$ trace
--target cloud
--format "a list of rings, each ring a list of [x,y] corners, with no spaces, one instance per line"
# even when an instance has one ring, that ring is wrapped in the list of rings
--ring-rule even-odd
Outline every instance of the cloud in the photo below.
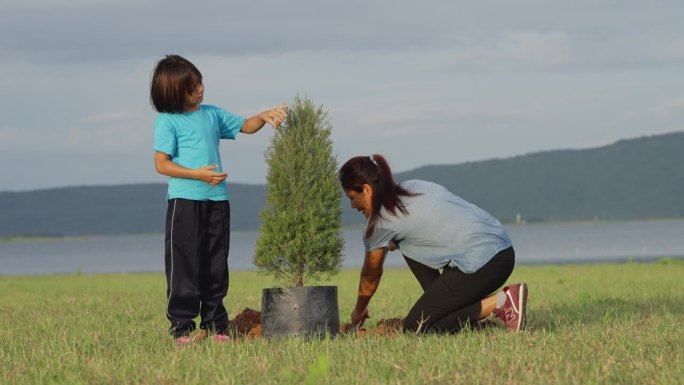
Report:
[[[666,101],[657,106],[654,110],[657,117],[662,120],[669,121],[680,120],[680,119],[684,121],[684,97],[680,98]]]
[[[550,70],[571,64],[573,56],[571,39],[566,32],[558,31],[546,32],[534,31],[510,31],[496,37],[489,37],[482,39],[474,39],[462,36],[460,46],[444,52],[444,59],[448,64],[445,68],[450,71],[485,72],[512,72],[540,70]]]
[[[4,149],[8,149],[15,145],[18,141],[22,134],[18,128],[14,127],[0,127],[0,148]]]
[[[148,114],[129,111],[119,111],[84,117],[75,125],[69,128],[64,142],[68,148],[75,149],[86,152],[126,152],[135,151],[147,147],[151,149],[152,145],[151,132],[149,128],[150,121]]]
[[[0,8],[0,50],[39,62],[59,60],[63,63],[118,60],[154,56],[161,52],[179,52],[236,56],[250,54],[278,54],[288,52],[314,52],[323,50],[392,51],[423,48],[444,43],[443,26],[427,22],[418,29],[414,24],[413,5],[403,6],[392,3],[392,11],[388,13],[384,5],[355,0],[340,2],[301,1],[294,4],[285,4],[279,1],[259,1],[230,3],[219,1],[204,1],[195,12],[187,12],[188,4],[177,0],[134,2],[121,2],[107,1],[70,3],[66,1],[43,2],[40,7],[15,0]]]
[[[117,122],[123,122],[127,120],[138,118],[137,114],[133,113],[129,111],[116,111],[118,112],[113,112],[101,114],[97,115],[87,116],[82,119],[85,122],[114,123]]]
[[[682,7],[675,4],[660,4],[649,17],[642,2],[626,0],[617,8],[592,1],[579,1],[572,4],[556,1],[491,2],[484,4],[461,1],[426,1],[422,2],[349,0],[342,2],[325,2],[305,0],[285,4],[274,0],[242,2],[204,1],[197,12],[187,12],[187,3],[178,0],[118,1],[109,0],[89,1],[46,0],[40,1],[6,0],[0,7],[0,52],[6,57],[23,58],[34,63],[93,63],[158,57],[167,52],[230,57],[245,55],[275,55],[300,52],[362,52],[368,54],[406,52],[449,52],[454,67],[490,71],[524,71],[577,66],[584,68],[612,66],[657,65],[683,59],[682,27],[674,15],[681,14]]]
[[[0,128],[0,148],[6,154],[11,153],[20,154],[30,149],[31,152],[40,153],[59,153],[63,154],[86,153],[115,153],[130,152],[152,147],[152,140],[150,136],[150,120],[147,114],[121,111],[85,117],[64,128],[54,128],[50,130],[41,130],[25,128],[11,127]]]
[[[570,45],[570,39],[567,33],[555,31],[546,33],[542,33],[534,31],[523,31],[521,32],[513,32],[506,34],[503,39],[497,42],[495,51],[502,60],[512,60],[525,63],[529,66],[538,67],[554,66],[567,64],[571,62]]]
[[[380,109],[375,109],[371,112],[359,116],[355,119],[361,127],[369,127],[378,125],[383,126],[393,126],[409,124],[414,127],[417,122],[432,122],[439,121],[448,122],[480,120],[501,120],[520,119],[527,115],[518,108],[492,104],[491,105],[481,104],[473,104],[471,105],[462,105],[446,107],[434,107],[414,106],[398,109],[391,106],[385,106]]]

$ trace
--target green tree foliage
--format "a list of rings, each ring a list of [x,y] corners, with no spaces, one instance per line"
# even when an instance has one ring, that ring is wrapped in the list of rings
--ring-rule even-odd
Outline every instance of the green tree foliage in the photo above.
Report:
[[[344,242],[341,233],[341,195],[337,175],[337,160],[333,153],[330,125],[326,111],[321,107],[316,107],[310,99],[297,97],[288,112],[287,119],[274,135],[270,146],[265,153],[268,166],[266,198],[266,204],[259,214],[262,221],[256,247],[254,262],[259,271],[272,274],[278,279],[298,287],[303,286],[304,281],[321,277],[326,278],[339,272]]]

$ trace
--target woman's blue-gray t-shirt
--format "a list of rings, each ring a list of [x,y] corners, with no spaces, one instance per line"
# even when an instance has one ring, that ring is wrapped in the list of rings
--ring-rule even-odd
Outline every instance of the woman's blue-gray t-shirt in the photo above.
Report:
[[[400,186],[411,192],[419,195],[401,198],[408,212],[407,216],[397,210],[397,215],[391,215],[383,207],[370,240],[364,237],[366,252],[388,246],[390,241],[394,241],[403,255],[436,270],[446,266],[457,268],[465,273],[472,273],[478,270],[499,252],[512,246],[510,238],[500,222],[487,212],[457,196],[439,184],[418,180],[410,180],[400,183]]]

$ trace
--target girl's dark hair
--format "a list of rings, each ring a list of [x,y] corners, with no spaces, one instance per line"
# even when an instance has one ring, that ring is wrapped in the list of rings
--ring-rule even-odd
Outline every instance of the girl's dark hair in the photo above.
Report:
[[[188,60],[178,55],[168,55],[157,63],[152,76],[150,91],[151,102],[157,112],[174,113],[183,112],[185,104],[186,96],[194,91],[202,82],[202,76],[198,69]]]
[[[401,199],[402,196],[413,196],[418,195],[407,190],[395,183],[391,170],[383,155],[376,154],[372,156],[360,156],[354,157],[347,161],[341,168],[339,172],[339,179],[343,189],[347,191],[353,190],[359,193],[363,191],[363,184],[369,184],[372,188],[373,192],[372,199],[372,208],[365,234],[367,240],[373,234],[376,223],[381,216],[380,211],[383,206],[390,215],[397,215],[397,210],[404,214],[409,214]]]

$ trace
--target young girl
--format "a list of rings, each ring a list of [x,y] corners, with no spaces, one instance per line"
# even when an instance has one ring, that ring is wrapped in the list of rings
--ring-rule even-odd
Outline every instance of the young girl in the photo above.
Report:
[[[424,291],[404,320],[404,331],[415,332],[453,333],[469,323],[473,323],[492,314],[500,318],[509,330],[517,331],[524,327],[526,314],[527,285],[523,283],[505,287],[495,295],[491,294],[505,283],[513,270],[515,255],[510,238],[499,221],[483,210],[453,194],[438,184],[417,180],[395,183],[389,165],[381,155],[354,157],[343,165],[339,173],[341,185],[353,208],[361,212],[367,219],[364,240],[366,252],[361,274],[356,305],[351,316],[352,325],[360,325],[369,317],[368,305],[378,286],[383,272],[383,264],[388,251],[399,249]]]
[[[168,183],[165,247],[165,267],[167,282],[167,317],[170,322],[170,333],[175,339],[176,346],[180,346],[201,341],[210,333],[216,341],[227,340],[228,315],[222,300],[227,294],[229,283],[228,269],[230,208],[228,191],[219,153],[219,139],[235,139],[239,132],[250,134],[258,132],[267,122],[275,128],[285,119],[286,105],[276,108],[246,119],[216,107],[202,104],[204,89],[201,73],[191,62],[177,55],[168,55],[156,64],[151,83],[151,102],[159,114],[154,123],[155,171],[170,177]],[[200,330],[195,333],[196,325],[194,319],[199,315],[201,319]]]

